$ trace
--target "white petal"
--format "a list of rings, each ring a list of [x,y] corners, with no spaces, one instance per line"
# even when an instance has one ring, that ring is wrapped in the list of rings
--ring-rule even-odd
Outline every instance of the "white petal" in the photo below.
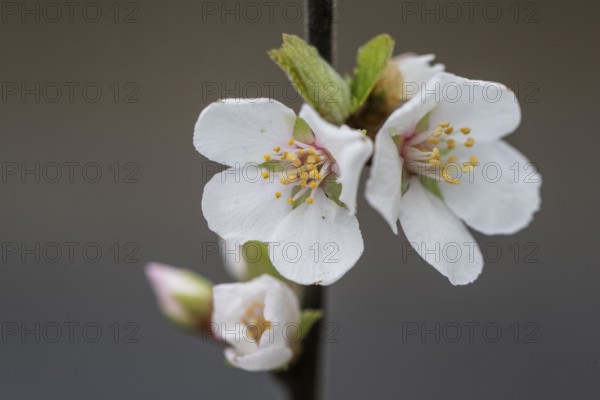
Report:
[[[406,53],[395,57],[394,60],[397,64],[401,72],[405,89],[408,90],[419,88],[438,73],[443,72],[446,67],[442,64],[429,65],[436,56],[432,54],[422,55],[417,55],[413,53]]]
[[[410,136],[414,134],[416,126],[421,119],[436,106],[435,101],[421,101],[421,96],[415,96],[402,106],[393,112],[388,118],[377,134],[386,133],[390,136]]]
[[[230,169],[216,175],[205,185],[202,202],[202,210],[210,229],[223,238],[242,244],[250,240],[266,241],[282,218],[291,210],[291,206],[285,200],[290,197],[291,185],[285,186],[281,185],[275,176],[265,179],[261,177],[261,169],[252,165],[247,165],[242,169]],[[274,194],[278,191],[283,194],[281,198],[277,199]]]
[[[453,285],[463,285],[473,282],[481,272],[483,267],[483,258],[476,242],[461,221],[446,207],[444,203],[424,188],[417,177],[412,177],[409,182],[409,187],[404,196],[400,219],[401,225],[412,247],[422,258],[450,280]]]
[[[289,347],[283,346],[270,346],[272,347],[261,348],[253,353],[245,355],[240,355],[232,348],[225,349],[225,355],[228,361],[234,366],[247,371],[268,371],[282,367],[292,359],[293,353]]]
[[[194,144],[198,152],[213,161],[236,167],[248,162],[262,162],[265,154],[271,152],[273,147],[287,142],[292,136],[296,117],[293,111],[279,102],[269,99],[227,99],[209,105],[202,111],[196,124],[194,134]]]
[[[394,233],[398,234],[398,222],[401,204],[402,170],[403,161],[393,140],[388,134],[382,132],[376,136],[375,143],[375,150],[369,178],[366,184],[365,196],[370,205],[381,214],[383,218],[387,221]]]
[[[526,227],[531,221],[535,212],[539,210],[541,202],[540,194],[541,178],[527,158],[503,140],[490,143],[480,143],[469,149],[461,149],[456,153],[459,159],[467,159],[474,154],[478,156],[480,165],[476,167],[471,174],[463,174],[460,185],[439,184],[444,199],[449,208],[460,218],[473,228],[488,235],[499,234],[512,234]]]
[[[270,257],[277,270],[286,278],[300,284],[315,284],[328,285],[340,279],[349,269],[353,267],[363,252],[363,242],[357,219],[325,196],[319,189],[315,194],[314,204],[302,204],[286,216],[274,232],[271,239]]]
[[[447,73],[441,73],[427,83],[428,89],[417,96],[422,100],[425,95],[425,102],[438,104],[430,114],[430,127],[442,122],[449,122],[457,129],[464,127],[469,127],[472,133],[469,135],[478,140],[489,142],[499,139],[511,133],[518,127],[521,117],[520,108],[515,94],[504,85],[494,82],[471,80]]]
[[[356,207],[356,200],[361,171],[365,164],[371,156],[373,149],[372,141],[364,134],[358,130],[352,129],[345,125],[339,127],[329,123],[320,117],[317,112],[308,105],[304,104],[299,114],[308,124],[315,134],[317,145],[326,149],[334,157],[338,168],[337,172],[342,188],[340,199],[347,206],[350,213],[355,213]]]

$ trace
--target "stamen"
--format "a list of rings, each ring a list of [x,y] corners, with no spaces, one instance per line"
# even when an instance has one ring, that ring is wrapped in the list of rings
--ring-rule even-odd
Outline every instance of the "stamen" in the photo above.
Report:
[[[453,139],[449,139],[447,142],[447,147],[449,150],[453,150],[451,149],[455,148],[455,141]]]
[[[471,129],[467,127],[464,127],[460,128],[460,131],[465,135],[469,134],[471,131]]]
[[[266,154],[263,156],[266,162],[270,161],[271,157],[269,154]]]
[[[309,197],[306,199],[306,203],[311,204],[315,203],[314,202],[314,198],[313,197]]]
[[[290,146],[294,144],[294,139],[290,139],[288,142],[288,143]]]
[[[275,146],[273,149],[273,151],[278,153],[280,150],[280,146]]]
[[[282,195],[280,192],[276,192],[275,194],[275,198],[279,199]]]
[[[269,177],[270,176],[268,171],[262,171],[262,176],[264,179],[268,179]]]
[[[443,131],[448,135],[452,134],[454,130],[454,128],[450,126]]]
[[[469,148],[473,146],[475,142],[475,140],[471,137],[467,138],[467,139],[465,143],[465,146]]]

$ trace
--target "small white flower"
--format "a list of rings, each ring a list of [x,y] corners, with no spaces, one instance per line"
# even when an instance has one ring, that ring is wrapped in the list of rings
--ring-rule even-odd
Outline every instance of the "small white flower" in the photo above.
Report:
[[[266,371],[282,367],[291,361],[294,354],[293,348],[299,327],[301,314],[298,299],[287,285],[268,275],[264,275],[244,283],[222,284],[214,286],[214,309],[212,321],[215,336],[231,346],[225,350],[226,359],[234,366],[249,371]]]
[[[210,228],[223,238],[241,243],[252,240],[272,243],[270,257],[277,270],[286,278],[301,284],[331,284],[345,274],[356,262],[363,251],[363,241],[355,215],[356,197],[361,170],[372,153],[372,142],[361,132],[345,126],[338,127],[323,120],[311,107],[304,105],[299,115],[313,131],[294,138],[295,113],[281,103],[267,99],[246,99],[240,103],[231,99],[211,104],[202,111],[195,128],[194,143],[198,151],[211,160],[225,164],[231,168],[213,177],[205,187],[202,203],[203,212]],[[329,189],[340,183],[342,192],[335,195]],[[265,167],[265,161],[279,165],[280,171]]]
[[[190,271],[173,267],[168,265],[157,263],[151,263],[146,266],[146,274],[155,293],[160,307],[164,314],[179,324],[189,327],[195,327],[200,326],[203,322],[207,322],[210,318],[212,302],[212,284]]]
[[[484,234],[511,234],[527,226],[540,205],[540,177],[533,180],[516,179],[511,168],[528,166],[528,160],[510,145],[500,139],[515,130],[520,122],[520,109],[513,92],[500,84],[482,81],[472,81],[442,72],[427,83],[427,87],[391,115],[376,136],[374,157],[370,177],[366,186],[366,199],[386,220],[396,234],[398,219],[412,247],[429,263],[456,285],[470,283],[476,279],[483,267],[483,259],[476,242],[460,220]],[[432,180],[439,191],[438,197],[425,187]],[[488,165],[494,167],[489,179],[486,175]],[[501,176],[494,175],[498,169]],[[403,185],[408,190],[403,194]],[[407,176],[403,179],[403,169]]]

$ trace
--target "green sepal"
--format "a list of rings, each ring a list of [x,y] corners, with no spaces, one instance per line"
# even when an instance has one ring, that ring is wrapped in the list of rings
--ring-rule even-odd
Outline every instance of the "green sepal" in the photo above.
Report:
[[[330,122],[339,125],[345,122],[350,113],[351,103],[350,89],[347,82],[321,57],[316,49],[297,36],[284,34],[282,47],[268,52],[269,56],[285,71],[292,82],[303,97],[321,116]]]
[[[258,241],[248,241],[243,246],[242,255],[248,254],[248,248],[253,247],[259,250],[259,254],[255,257],[250,257],[244,259],[248,266],[248,275],[245,280],[250,280],[265,274],[267,274],[282,280],[284,279],[277,271],[271,262],[268,253],[268,244]]]
[[[439,188],[439,184],[436,180],[436,179],[426,176],[420,176],[419,178],[420,182],[423,186],[426,189],[441,200],[443,200],[442,194]]]
[[[327,197],[341,207],[346,208],[346,206],[339,198],[341,194],[342,188],[341,183],[337,182],[337,176],[334,174],[329,175],[320,185],[324,192]]]
[[[310,309],[306,309],[302,310],[299,327],[300,331],[300,339],[302,340],[308,336],[313,325],[321,319],[324,313],[320,310]]]
[[[308,124],[300,117],[296,117],[296,121],[294,127],[293,134],[293,138],[298,141],[307,144],[311,144],[314,142],[315,138],[314,134]]]
[[[270,160],[272,161],[265,162],[259,165],[259,167],[268,171],[271,173],[275,173],[282,172],[286,167],[289,163],[290,162],[278,160]]]
[[[406,167],[403,167],[402,170],[401,193],[403,195],[404,195],[408,189],[408,181],[409,175],[407,170]]]
[[[354,75],[350,82],[350,89],[352,97],[351,113],[357,111],[365,102],[381,76],[392,54],[394,46],[394,41],[388,34],[383,34],[375,37],[368,42],[359,49],[357,57],[357,64],[354,71]]]
[[[425,131],[429,129],[430,117],[430,112],[426,113],[417,124],[415,130],[416,133],[420,133]]]
[[[302,195],[295,200],[294,201],[292,205],[292,209],[294,209],[301,205],[301,204],[305,203],[306,199],[311,196],[311,191],[310,189],[305,191]],[[297,185],[292,190],[291,196],[293,197],[303,189],[301,186]]]

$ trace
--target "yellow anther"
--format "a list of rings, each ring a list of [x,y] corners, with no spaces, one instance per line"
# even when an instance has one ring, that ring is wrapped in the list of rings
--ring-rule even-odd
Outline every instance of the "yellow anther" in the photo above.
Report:
[[[442,128],[446,128],[449,127],[450,123],[448,122],[442,122],[437,125]]]
[[[313,169],[308,173],[309,177],[309,178],[313,179],[317,179],[318,175],[318,171],[315,169]]]
[[[460,182],[460,180],[455,178],[453,178],[449,175],[447,171],[442,171],[442,177],[447,183],[454,184],[459,184]]]
[[[307,165],[307,169],[310,171],[312,170],[316,170],[317,167],[314,165]]]
[[[298,160],[298,156],[297,154],[293,152],[286,153],[287,155],[287,159],[293,161]]]
[[[479,161],[477,156],[471,156],[469,160],[469,162],[470,164],[476,166],[474,165],[478,165],[478,161]]]
[[[264,179],[270,178],[268,177],[270,176],[268,171],[262,171],[262,174],[261,174]]]
[[[433,137],[438,138],[442,135],[442,130],[439,128],[435,130],[433,134]]]
[[[315,153],[315,149],[314,147],[310,147],[308,150],[308,152],[310,155],[314,155]]]
[[[273,151],[278,152],[280,151],[280,147],[279,146],[275,146],[273,149]]]
[[[289,145],[293,145],[294,143],[294,139],[290,139],[288,142]]]
[[[471,147],[475,144],[475,140],[471,137],[468,137],[465,143],[466,148],[467,147]]]
[[[450,126],[451,127],[446,128],[444,131],[445,133],[449,135],[453,133],[454,129],[454,128]]]
[[[293,198],[288,198],[287,202],[290,204],[293,204],[294,202]]]
[[[266,154],[262,157],[264,157],[265,161],[268,161],[266,162],[270,161],[271,157],[269,154]]]
[[[314,198],[310,197],[309,197],[306,199],[306,203],[311,204],[315,203],[314,202]]]
[[[310,187],[311,189],[315,189],[317,187],[317,183],[315,181],[311,181],[310,183]]]
[[[281,157],[282,160],[286,160],[288,155],[288,153],[286,152],[284,152]]]
[[[302,180],[300,183],[301,188],[304,188],[306,186],[307,182],[306,180]]]
[[[301,179],[305,181],[307,181],[309,178],[309,174],[306,172],[302,172],[300,175]]]
[[[440,165],[440,161],[436,159],[431,159],[427,162],[429,162],[429,164],[438,165]]]
[[[431,158],[439,158],[439,147],[438,149],[437,147],[432,149],[432,153]]]
[[[428,143],[434,145],[435,145],[439,144],[439,140],[435,138],[432,137],[428,139]]]
[[[287,177],[281,176],[280,179],[280,183],[284,185],[288,185],[290,182],[291,181],[286,178]]]
[[[448,163],[456,163],[458,160],[456,156],[450,156],[448,159]]]
[[[455,146],[455,141],[453,139],[449,139],[447,142],[447,148],[450,150],[454,148]]]
[[[313,155],[309,155],[306,160],[306,163],[311,164],[315,164],[317,161],[315,156]]]
[[[299,155],[304,155],[305,153],[306,152],[302,149],[299,149],[298,152]]]
[[[470,133],[471,131],[471,129],[467,127],[462,127],[460,130],[462,133],[466,135]]]
[[[318,176],[317,177],[320,182],[323,178],[323,177],[322,173],[318,173]]]
[[[282,195],[280,192],[276,192],[275,194],[275,198],[279,199]]]

